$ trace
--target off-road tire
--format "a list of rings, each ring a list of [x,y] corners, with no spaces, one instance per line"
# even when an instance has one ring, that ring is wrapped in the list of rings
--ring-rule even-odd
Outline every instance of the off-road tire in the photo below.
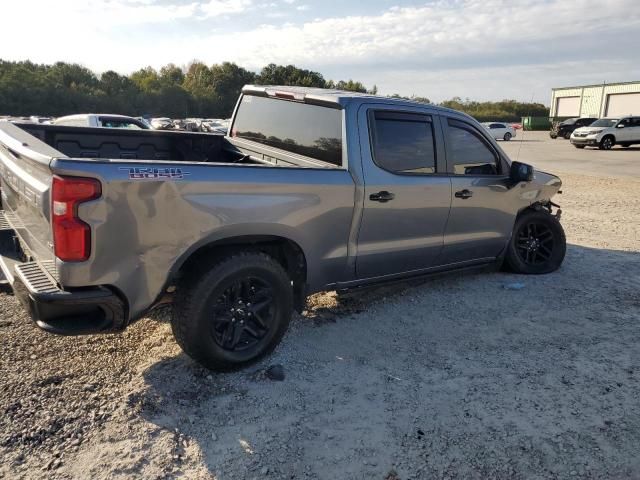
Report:
[[[615,141],[613,137],[609,135],[607,135],[601,140],[599,145],[599,149],[604,150],[609,150],[615,145]]]
[[[177,288],[175,300],[173,305],[172,330],[177,343],[186,354],[207,368],[216,371],[229,371],[238,369],[255,362],[269,353],[278,345],[286,331],[293,311],[293,293],[290,279],[283,267],[270,256],[258,252],[236,253],[210,266],[191,271]],[[268,284],[273,295],[273,315],[266,334],[255,346],[244,351],[233,351],[223,348],[215,338],[213,331],[214,316],[212,310],[220,307],[219,300],[231,286],[247,278],[259,278]]]
[[[510,141],[512,137],[512,134],[508,132],[506,132],[503,137],[504,141]]]
[[[566,252],[566,239],[564,231],[559,221],[552,215],[544,211],[538,211],[530,210],[523,213],[518,217],[515,223],[511,239],[508,245],[505,260],[506,266],[512,271],[516,273],[529,274],[543,274],[550,273],[558,269],[563,262]],[[533,264],[526,261],[522,249],[522,234],[526,229],[528,225],[537,225],[551,234],[553,238],[553,246],[549,251],[549,243],[545,244],[545,251],[539,251],[546,254],[550,251],[548,260],[538,264]]]

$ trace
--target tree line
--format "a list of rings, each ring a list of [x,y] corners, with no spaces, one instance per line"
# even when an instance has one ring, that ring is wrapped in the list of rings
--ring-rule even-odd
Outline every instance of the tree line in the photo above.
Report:
[[[62,62],[51,65],[38,64],[28,61],[5,61],[0,59],[0,114],[18,116],[38,115],[57,116],[75,113],[104,112],[138,116],[142,115],[165,116],[177,118],[194,117],[230,117],[243,84],[272,85],[291,85],[337,89],[376,94],[378,87],[367,88],[361,81],[347,80],[334,81],[325,79],[321,73],[288,65],[269,64],[256,73],[230,62],[208,65],[195,60],[185,68],[169,64],[157,70],[151,67],[143,68],[126,76],[111,70],[98,75],[82,65]],[[456,97],[441,105],[464,111],[481,120],[516,120],[525,115],[541,116],[548,115],[548,109],[540,104],[527,104],[509,100],[501,102],[474,102]],[[412,100],[425,103],[431,103],[427,98],[413,96]]]

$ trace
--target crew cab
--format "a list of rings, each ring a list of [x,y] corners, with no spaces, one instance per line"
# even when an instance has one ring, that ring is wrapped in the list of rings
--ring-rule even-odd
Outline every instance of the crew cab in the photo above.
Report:
[[[603,118],[596,121],[589,126],[574,130],[570,138],[571,143],[577,148],[582,149],[588,146],[596,147],[603,150],[609,150],[617,144],[623,147],[628,147],[634,144],[640,144],[640,116],[630,116],[619,118]]]
[[[124,115],[108,114],[76,114],[57,118],[52,123],[57,125],[83,127],[137,129],[149,129],[150,127],[145,121]]]
[[[121,331],[158,304],[173,303],[172,329],[177,342],[187,354],[210,369],[237,369],[269,353],[283,337],[294,309],[301,311],[309,294],[329,290],[343,291],[448,271],[504,266],[523,275],[554,272],[563,262],[567,242],[552,199],[562,184],[558,177],[510,160],[483,126],[464,113],[427,104],[342,91],[291,87],[245,86],[238,101],[227,136],[183,132],[86,128],[0,122],[0,170],[3,211],[0,220],[0,266],[37,325],[48,332],[70,335]]]

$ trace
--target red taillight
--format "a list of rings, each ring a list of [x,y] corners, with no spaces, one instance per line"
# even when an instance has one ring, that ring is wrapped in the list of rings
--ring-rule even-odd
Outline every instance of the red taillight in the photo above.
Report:
[[[99,181],[91,178],[54,176],[51,191],[51,212],[53,231],[54,250],[56,257],[64,261],[83,261],[89,258],[91,251],[91,231],[89,225],[78,218],[77,210],[79,204],[98,198],[101,194],[101,185]]]

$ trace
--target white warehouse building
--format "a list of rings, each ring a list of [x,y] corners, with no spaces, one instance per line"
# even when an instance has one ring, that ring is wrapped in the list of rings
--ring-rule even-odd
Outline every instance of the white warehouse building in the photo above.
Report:
[[[627,115],[640,115],[640,81],[630,82],[557,88],[553,88],[551,102],[550,117],[555,118],[580,117],[591,117],[595,118],[612,117]]]

